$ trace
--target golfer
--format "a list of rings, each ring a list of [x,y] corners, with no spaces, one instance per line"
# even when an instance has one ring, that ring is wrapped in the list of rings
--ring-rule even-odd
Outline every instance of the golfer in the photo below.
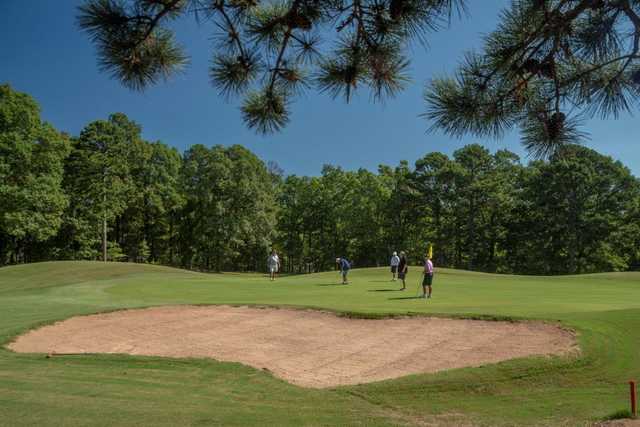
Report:
[[[424,275],[422,284],[423,288],[423,293],[422,298],[431,298],[432,292],[432,287],[434,272],[434,267],[432,262],[431,257],[427,256],[424,267],[423,274]],[[426,292],[428,288],[428,293]]]
[[[406,288],[406,276],[408,272],[408,265],[407,258],[405,252],[401,251],[400,254],[398,268],[398,278],[402,280],[402,288],[399,290],[405,290]]]
[[[270,274],[270,280],[273,281],[275,280],[277,272],[278,272],[280,265],[280,261],[278,256],[275,250],[272,250],[271,255],[269,256],[267,261],[268,267]]]
[[[398,270],[398,266],[400,261],[400,259],[397,254],[398,253],[394,251],[391,258],[390,262],[392,277],[392,281],[396,281],[396,275]]]
[[[342,277],[342,284],[348,284],[347,277],[347,275],[351,266],[350,262],[345,258],[343,257],[341,258],[336,258],[336,263],[338,264]]]

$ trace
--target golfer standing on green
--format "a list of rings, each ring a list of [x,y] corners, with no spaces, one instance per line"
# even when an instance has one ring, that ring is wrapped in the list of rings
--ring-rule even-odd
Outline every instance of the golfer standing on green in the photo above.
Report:
[[[275,280],[277,273],[280,267],[280,261],[278,256],[275,250],[272,250],[272,251],[267,261],[268,267],[270,274],[270,280],[273,281]]]
[[[422,298],[431,298],[432,291],[432,287],[434,272],[434,267],[430,256],[427,256],[424,267],[423,274],[424,275],[422,284],[423,288],[423,293]],[[428,293],[426,292],[428,287]]]
[[[398,268],[398,278],[402,280],[402,288],[399,290],[405,290],[406,288],[406,277],[408,270],[408,263],[407,258],[405,252],[401,251],[400,256]]]
[[[345,258],[343,257],[341,258],[336,258],[336,262],[338,265],[341,273],[342,279],[342,284],[346,285],[347,284],[348,284],[347,276],[351,266],[350,262]]]
[[[396,275],[398,271],[398,266],[400,262],[400,258],[397,256],[397,252],[394,251],[391,258],[390,263],[391,270],[392,274],[392,281],[396,281]]]

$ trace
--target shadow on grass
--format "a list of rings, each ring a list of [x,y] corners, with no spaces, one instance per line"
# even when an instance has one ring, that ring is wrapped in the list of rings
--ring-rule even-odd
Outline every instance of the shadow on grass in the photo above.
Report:
[[[634,419],[632,412],[627,409],[621,409],[610,414],[603,418],[603,421],[623,420],[626,419]]]
[[[422,297],[418,296],[408,296],[406,297],[397,297],[387,298],[390,300],[401,300],[418,299],[422,299]]]
[[[318,284],[315,286],[348,286],[341,283],[326,283],[324,284]]]
[[[400,289],[371,289],[373,290],[368,290],[368,292],[397,292],[402,290]]]

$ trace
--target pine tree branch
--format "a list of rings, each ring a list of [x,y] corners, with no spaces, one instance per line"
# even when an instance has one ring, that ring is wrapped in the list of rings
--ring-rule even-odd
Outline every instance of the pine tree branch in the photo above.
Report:
[[[236,45],[243,59],[247,59],[248,58],[245,51],[244,47],[240,39],[239,33],[236,28],[232,21],[228,15],[225,9],[225,4],[224,0],[222,0],[216,4],[216,9],[220,12],[229,29],[231,29],[231,37]]]
[[[163,9],[159,12],[152,18],[149,16],[140,16],[149,21],[148,28],[138,41],[133,44],[132,48],[137,48],[140,44],[144,43],[153,32],[163,17],[173,10],[175,10],[175,6],[177,6],[182,0],[172,0],[169,4],[163,5]],[[134,18],[141,17],[139,16]]]
[[[555,102],[556,110],[559,111],[560,107],[561,90],[587,76],[607,66],[620,61],[625,61],[625,63],[614,77],[610,81],[618,79],[635,59],[639,59],[638,53],[640,49],[640,17],[633,10],[628,0],[622,0],[614,7],[619,7],[628,17],[632,22],[635,28],[633,47],[631,53],[617,57],[586,70],[575,76],[563,81],[558,78],[557,71],[554,66],[552,78],[554,82]],[[547,19],[528,36],[526,41],[522,42],[517,50],[523,51],[517,58],[507,58],[483,78],[485,86],[502,71],[502,67],[508,63],[522,63],[534,58],[541,48],[549,42],[550,36],[543,36],[540,42],[533,49],[527,46],[542,35],[549,23]],[[569,23],[576,19],[592,5],[591,0],[582,0],[578,5],[561,15],[563,23]],[[536,75],[531,73],[503,95],[499,95],[501,99],[509,99],[523,84],[527,85]],[[560,51],[560,39],[558,34],[553,34],[554,41],[553,48],[546,56],[550,61]],[[546,17],[561,13],[562,7],[567,4],[569,0],[563,0],[550,12],[545,10]]]
[[[272,92],[278,75],[278,70],[280,66],[282,60],[293,30],[293,27],[289,21],[287,24],[287,29],[284,34],[281,46],[276,61],[272,70],[269,87],[269,91]],[[295,0],[289,10],[288,14],[289,14],[297,10],[300,0]]]

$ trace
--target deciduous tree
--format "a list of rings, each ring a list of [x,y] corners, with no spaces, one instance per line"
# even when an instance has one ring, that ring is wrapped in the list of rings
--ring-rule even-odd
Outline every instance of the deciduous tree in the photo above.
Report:
[[[29,95],[12,90],[8,85],[0,85],[0,264],[7,262],[7,257],[12,262],[29,260],[29,254],[39,243],[47,240],[56,234],[62,223],[62,215],[68,203],[68,199],[61,187],[63,172],[63,162],[69,152],[69,139],[40,119],[40,110],[37,104]]]

